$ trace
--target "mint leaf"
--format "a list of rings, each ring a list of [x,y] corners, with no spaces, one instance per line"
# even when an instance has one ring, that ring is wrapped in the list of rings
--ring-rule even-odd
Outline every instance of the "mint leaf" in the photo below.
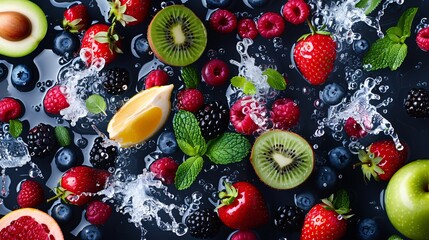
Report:
[[[400,67],[405,58],[407,54],[407,45],[405,44],[401,44],[397,43],[392,47],[390,53],[389,51],[389,56],[391,56],[390,63],[389,65],[391,70],[393,71]]]
[[[67,146],[71,144],[71,139],[70,134],[66,127],[62,126],[56,126],[55,129],[55,135],[57,139],[60,146],[63,147]]]
[[[257,89],[253,83],[249,81],[245,78],[241,76],[236,76],[231,79],[231,84],[235,87],[240,88],[243,92],[243,93],[247,95],[251,95],[255,94]]]
[[[97,114],[102,113],[106,115],[105,111],[107,107],[107,105],[103,97],[97,94],[93,94],[86,99],[85,103],[88,110],[90,112],[94,114]]]
[[[182,164],[180,164],[176,172],[175,181],[175,185],[178,190],[182,190],[186,189],[191,186],[192,182],[193,183],[203,167],[203,158],[200,156],[193,156],[184,161]]]
[[[381,0],[361,0],[355,5],[357,8],[361,8],[363,9],[365,14],[367,15],[371,13],[381,2]]]
[[[173,127],[176,139],[178,144],[180,148],[186,155],[193,156],[198,155],[202,156],[206,152],[207,146],[205,140],[202,135],[200,129],[199,124],[195,116],[190,112],[181,110],[177,113],[176,113],[173,119]]]
[[[276,90],[285,90],[286,88],[286,82],[284,78],[278,71],[274,69],[268,68],[262,74],[267,76],[267,82],[269,85],[271,87]]]
[[[200,75],[196,69],[197,68],[195,68],[191,66],[185,66],[184,68],[183,66],[181,73],[181,77],[183,81],[185,84],[186,88],[197,88],[199,84],[200,80]]]
[[[334,200],[333,199],[333,204],[336,210],[337,209],[344,209],[348,210],[350,207],[350,203],[349,196],[346,190],[342,189],[340,189],[336,194]]]
[[[23,128],[23,127],[22,123],[19,120],[13,119],[9,121],[9,132],[14,138],[18,138],[22,132]]]
[[[402,14],[398,22],[397,27],[401,29],[402,31],[401,37],[402,36],[406,38],[410,36],[411,34],[411,28],[413,20],[417,12],[418,8],[409,8]]]
[[[375,70],[385,68],[389,66],[388,56],[390,49],[391,45],[395,43],[387,37],[383,38],[379,39],[371,45],[369,50],[365,55],[363,60],[364,64],[369,64],[371,65],[370,70]]]
[[[391,40],[396,43],[401,43],[402,31],[402,29],[396,26],[390,28],[386,31],[387,35],[390,39]]]
[[[246,157],[250,151],[251,145],[247,138],[239,134],[233,133],[226,133],[215,139],[211,140],[208,144],[208,149],[206,154],[213,163],[218,164],[228,164],[242,161],[242,159]]]

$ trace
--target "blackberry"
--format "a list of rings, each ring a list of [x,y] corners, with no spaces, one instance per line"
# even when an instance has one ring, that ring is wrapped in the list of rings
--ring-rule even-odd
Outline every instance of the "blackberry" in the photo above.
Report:
[[[108,69],[104,74],[105,78],[103,82],[103,86],[104,88],[107,92],[108,93],[112,95],[118,95],[123,93],[128,89],[128,85],[130,82],[129,76],[129,72],[126,69],[122,68],[114,68],[112,69]]]
[[[55,152],[59,147],[59,145],[55,135],[55,128],[50,125],[41,123],[31,129],[30,129],[29,133],[27,137],[28,151],[29,149],[30,156],[41,157],[47,156]]]
[[[414,88],[409,91],[409,92],[404,104],[406,110],[408,114],[409,115],[416,118],[428,118],[429,116],[429,92],[422,88]]]
[[[208,238],[214,236],[219,230],[221,225],[221,221],[215,212],[211,209],[199,209],[187,217],[186,222],[189,232],[193,237],[200,238]]]
[[[196,114],[196,119],[197,117],[201,130],[202,134],[205,139],[211,139],[215,138],[221,134],[227,129],[229,121],[229,111],[225,105],[216,101],[211,103],[207,104],[200,108]]]
[[[115,160],[117,156],[117,148],[113,146],[104,147],[103,144],[103,138],[101,137],[97,137],[94,141],[94,143],[90,151],[90,158],[89,160],[93,167],[106,170],[110,168],[115,166]]]
[[[274,221],[275,226],[281,231],[285,233],[296,232],[300,231],[302,228],[304,221],[305,215],[303,210],[302,209],[295,206],[280,206],[277,210],[275,214]]]

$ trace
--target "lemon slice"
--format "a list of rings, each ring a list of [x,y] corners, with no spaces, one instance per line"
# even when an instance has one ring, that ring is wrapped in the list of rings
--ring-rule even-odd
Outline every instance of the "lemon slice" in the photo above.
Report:
[[[148,139],[160,129],[164,124],[171,110],[171,104],[170,99],[174,84],[163,86],[156,86],[140,92],[131,98],[127,103],[123,105],[110,121],[107,129],[110,139],[114,140],[122,147],[129,147],[142,142]]]

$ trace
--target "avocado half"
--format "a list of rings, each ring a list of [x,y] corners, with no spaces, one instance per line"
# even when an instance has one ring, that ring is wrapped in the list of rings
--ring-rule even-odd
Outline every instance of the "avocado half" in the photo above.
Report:
[[[39,6],[32,2],[28,0],[0,0],[0,14],[10,12],[16,12],[21,14],[28,18],[29,22],[31,25],[31,30],[25,38],[18,40],[9,40],[4,38],[0,36],[0,54],[11,57],[21,57],[27,55],[36,49],[39,44],[43,39],[47,32],[48,25],[45,13],[43,11]]]

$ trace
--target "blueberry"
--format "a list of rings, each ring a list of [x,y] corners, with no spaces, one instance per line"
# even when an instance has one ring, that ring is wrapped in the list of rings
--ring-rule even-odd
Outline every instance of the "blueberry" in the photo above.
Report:
[[[55,155],[54,157],[55,161],[55,163],[58,169],[63,172],[73,167],[81,164],[83,158],[81,150],[77,148],[73,147],[64,147],[60,149],[59,149]]]
[[[269,1],[270,0],[244,0],[244,3],[249,6],[253,8],[257,8],[265,6]]]
[[[360,39],[353,42],[353,49],[355,53],[360,54],[358,55],[365,54],[369,49],[369,44],[367,40],[363,39]]]
[[[368,218],[366,218],[359,221],[358,228],[358,234],[360,239],[365,240],[375,240],[379,238],[380,232],[379,227],[376,221],[372,219]]]
[[[337,179],[337,175],[335,171],[330,167],[326,166],[323,166],[319,168],[316,173],[316,184],[319,189],[331,189],[336,185]]]
[[[55,36],[53,43],[53,52],[58,55],[61,56],[67,55],[65,54],[71,55],[78,50],[80,43],[79,38],[75,35],[67,31],[62,31]]]
[[[19,64],[19,65],[14,66],[12,70],[11,77],[12,84],[19,90],[27,91],[34,87],[33,78],[33,74],[31,70],[28,66],[23,64]]]
[[[335,105],[341,102],[341,101],[345,95],[346,92],[342,86],[336,83],[331,83],[327,85],[326,85],[320,95],[321,100],[325,103],[329,105]]]
[[[171,154],[175,152],[176,152],[178,146],[176,140],[175,136],[173,132],[164,132],[159,136],[157,145],[158,145],[159,150],[166,154]]]
[[[331,165],[332,166],[338,170],[341,170],[347,167],[351,162],[351,154],[345,147],[341,146],[339,147],[333,148],[328,154],[329,162]]]
[[[310,210],[316,203],[316,197],[313,193],[309,192],[304,192],[295,195],[294,199],[296,206],[306,211]]]
[[[72,210],[70,206],[63,203],[59,203],[52,208],[52,217],[58,221],[58,222],[62,222],[64,223],[70,221],[72,217]]]
[[[81,240],[100,240],[102,239],[102,235],[101,232],[97,226],[93,225],[89,225],[85,227],[84,227],[80,233],[80,236]]]
[[[8,74],[8,70],[7,66],[3,63],[0,63],[0,82],[4,80],[4,78],[5,80]]]
[[[232,0],[202,0],[206,2],[207,8],[211,9],[220,8],[225,8],[229,6],[231,4]]]
[[[140,57],[148,53],[149,49],[150,49],[148,41],[143,35],[140,36],[134,39],[133,49],[133,53],[135,53],[135,55],[140,56]]]

